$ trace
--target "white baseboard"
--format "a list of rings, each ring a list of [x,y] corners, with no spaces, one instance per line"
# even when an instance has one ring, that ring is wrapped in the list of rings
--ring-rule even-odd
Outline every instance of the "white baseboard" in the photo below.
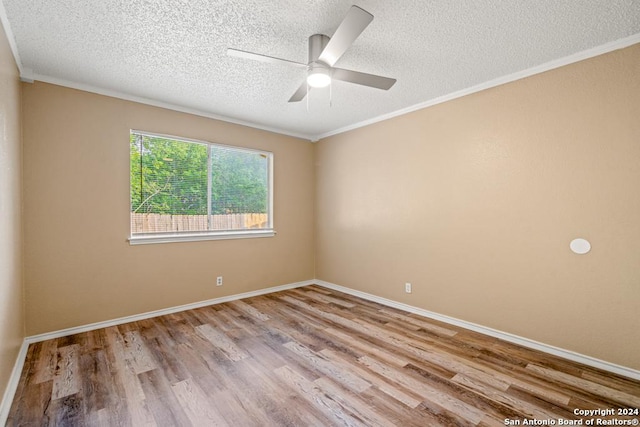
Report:
[[[33,343],[99,329],[151,318],[174,313],[232,301],[281,291],[309,285],[315,283],[314,279],[280,286],[271,287],[253,291],[182,305],[119,318],[65,329],[26,337],[25,340],[28,343]]]
[[[17,357],[3,397],[0,403],[0,426],[5,426],[9,413],[19,382],[26,357],[29,344],[24,339]]]
[[[15,395],[26,358],[28,348],[30,344],[47,340],[122,324],[151,318],[183,311],[256,296],[263,295],[314,284],[313,280],[299,282],[278,286],[197,302],[148,312],[80,326],[26,337],[23,342],[2,400],[0,404],[0,426],[5,425],[8,417],[11,405]]]
[[[589,366],[597,368],[640,381],[640,371],[627,367],[615,364],[585,355],[539,342],[526,338],[444,315],[360,291],[355,290],[328,282],[320,280],[316,280],[313,282],[326,288],[339,291],[388,306],[467,329],[500,339],[509,342],[557,356]]]
[[[0,426],[5,425],[18,385],[26,357],[29,344],[79,333],[174,313],[178,312],[222,303],[267,294],[314,284],[356,296],[368,300],[474,331],[510,342],[557,356],[633,379],[640,380],[640,371],[542,343],[522,337],[433,312],[321,280],[309,280],[300,282],[267,288],[168,308],[96,323],[25,337],[15,363],[11,376],[0,405]]]

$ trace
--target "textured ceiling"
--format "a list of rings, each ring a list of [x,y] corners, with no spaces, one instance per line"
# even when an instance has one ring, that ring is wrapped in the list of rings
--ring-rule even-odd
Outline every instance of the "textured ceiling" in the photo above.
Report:
[[[304,79],[305,70],[226,56],[226,48],[231,47],[307,63],[307,38],[316,32],[331,36],[351,6],[353,1],[331,0],[2,0],[10,37],[14,37],[23,77],[113,94],[185,110],[313,139],[420,106],[439,98],[623,39],[640,43],[640,0],[359,0],[356,4],[376,17],[335,66],[396,78],[398,83],[387,92],[341,82],[333,83],[331,106],[328,88],[311,92],[309,102],[291,103],[286,102]]]

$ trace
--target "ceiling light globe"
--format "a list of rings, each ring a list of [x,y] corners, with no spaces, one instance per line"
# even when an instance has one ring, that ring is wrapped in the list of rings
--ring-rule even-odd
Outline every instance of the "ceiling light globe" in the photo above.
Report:
[[[307,82],[310,87],[317,88],[322,88],[328,86],[331,82],[331,78],[328,73],[324,70],[314,70],[313,72],[309,73],[307,78]]]

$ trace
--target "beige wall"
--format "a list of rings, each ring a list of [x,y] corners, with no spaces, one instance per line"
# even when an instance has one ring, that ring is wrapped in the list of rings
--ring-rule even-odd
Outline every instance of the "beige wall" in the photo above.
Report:
[[[5,391],[25,333],[23,306],[22,259],[21,191],[22,181],[20,130],[20,86],[18,70],[9,47],[2,24],[0,22],[0,402]]]
[[[47,84],[23,84],[24,138],[25,274],[27,334],[31,335],[213,298],[311,279],[314,275],[313,209],[314,173],[312,144],[306,141],[236,125]],[[129,229],[129,132],[131,128],[271,151],[274,155],[274,218],[277,237],[269,238],[178,243],[129,246],[127,240]],[[215,277],[224,276],[224,287],[215,287]]]
[[[628,48],[320,141],[315,147],[305,141],[226,123],[42,83],[23,84],[26,319],[28,335],[314,278],[325,280],[640,370],[640,322],[636,307],[640,297],[640,190],[640,45]],[[128,163],[128,133],[131,128],[272,151],[275,155],[275,238],[129,246],[126,240],[129,228]],[[13,219],[0,225],[19,230],[19,174],[13,169]],[[584,257],[570,253],[567,245],[575,236],[591,239],[593,251]],[[19,266],[19,233],[1,245],[9,245],[8,257]],[[17,342],[22,336],[14,321],[11,330],[1,332]],[[19,268],[14,268],[11,292],[19,294]],[[19,165],[18,136],[12,138],[12,155]],[[19,326],[20,313],[17,301],[9,311]],[[226,278],[223,288],[213,286],[218,274]],[[414,283],[411,296],[403,292],[405,281]]]
[[[640,131],[640,44],[621,50],[322,140],[316,146],[317,175],[317,278],[640,370]],[[569,252],[569,242],[578,236],[590,239],[593,251],[582,257]],[[413,294],[404,294],[404,282],[413,283]]]

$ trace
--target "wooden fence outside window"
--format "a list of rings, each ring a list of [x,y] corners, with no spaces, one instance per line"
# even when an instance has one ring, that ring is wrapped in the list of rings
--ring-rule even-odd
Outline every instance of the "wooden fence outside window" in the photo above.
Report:
[[[212,225],[211,229],[208,228],[207,219],[207,215],[177,215],[145,213],[131,213],[131,219],[132,233],[178,232],[183,231],[203,231],[259,229],[268,227],[268,217],[266,213],[251,213],[219,215],[212,215]]]

